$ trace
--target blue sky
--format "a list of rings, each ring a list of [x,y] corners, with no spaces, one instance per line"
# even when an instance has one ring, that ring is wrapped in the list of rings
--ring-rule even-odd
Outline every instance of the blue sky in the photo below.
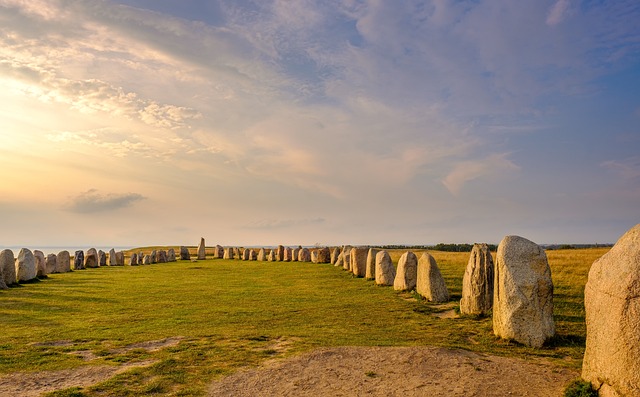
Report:
[[[640,220],[640,4],[636,1],[393,1],[371,0],[326,1],[84,0],[0,0],[0,215],[3,220],[0,242],[6,246],[196,244],[202,235],[211,244],[235,245],[310,244],[428,244],[442,242],[499,242],[504,235],[517,234],[540,243],[611,243]]]

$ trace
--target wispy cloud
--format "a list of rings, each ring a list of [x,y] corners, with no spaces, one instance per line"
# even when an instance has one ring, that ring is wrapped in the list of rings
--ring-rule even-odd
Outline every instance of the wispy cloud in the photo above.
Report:
[[[63,206],[67,211],[84,214],[104,212],[109,212],[130,206],[136,202],[147,198],[137,193],[132,193],[118,194],[114,193],[108,194],[101,194],[97,189],[91,189],[72,198]]]
[[[611,160],[603,162],[599,165],[616,173],[623,178],[629,180],[634,180],[640,178],[640,156],[634,156],[625,159],[619,160]]]
[[[570,0],[559,0],[551,6],[547,15],[546,22],[547,25],[554,26],[562,22],[565,18],[567,16],[570,5]]]
[[[459,195],[463,187],[466,183],[476,179],[485,179],[494,177],[505,172],[519,170],[518,166],[508,159],[508,154],[496,154],[485,159],[474,161],[465,161],[458,164],[453,169],[442,181],[445,187],[454,195]]]

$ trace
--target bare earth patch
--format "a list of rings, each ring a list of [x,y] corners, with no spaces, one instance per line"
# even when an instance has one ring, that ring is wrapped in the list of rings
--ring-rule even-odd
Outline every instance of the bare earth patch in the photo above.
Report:
[[[578,371],[556,366],[541,360],[534,362],[520,359],[485,355],[466,351],[432,347],[342,347],[321,349],[282,361],[273,361],[261,368],[239,372],[213,383],[209,391],[210,396],[394,396],[509,396],[554,397],[561,396],[566,385],[579,375]]]

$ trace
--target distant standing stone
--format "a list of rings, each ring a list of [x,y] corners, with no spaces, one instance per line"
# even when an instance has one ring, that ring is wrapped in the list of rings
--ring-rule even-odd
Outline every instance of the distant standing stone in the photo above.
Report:
[[[249,249],[249,260],[252,261],[256,261],[257,259],[257,255],[255,251],[251,249]]]
[[[328,247],[325,247],[318,249],[318,256],[317,263],[321,263],[322,264],[331,262],[331,253],[329,248]]]
[[[100,267],[105,266],[107,266],[107,257],[105,252],[101,250],[99,250],[98,253],[98,257],[99,265]]]
[[[382,250],[376,254],[376,267],[375,278],[376,284],[380,285],[389,286],[393,286],[396,275],[396,270],[387,251]]]
[[[315,249],[310,251],[310,261],[313,263],[318,263],[318,251]]]
[[[167,254],[165,250],[158,250],[158,252],[156,254],[157,263],[167,263]]]
[[[250,258],[250,249],[244,249],[242,253],[242,260],[244,261],[248,261]]]
[[[120,251],[118,251],[115,256],[116,256],[116,265],[119,266],[124,266],[125,264],[125,257],[124,252]]]
[[[344,245],[342,249],[343,264],[343,268],[346,270],[351,271],[351,251],[352,247],[348,245]]]
[[[308,248],[305,247],[300,250],[298,257],[298,261],[301,262],[311,262],[311,254]]]
[[[214,259],[223,259],[224,255],[224,248],[221,246],[220,245],[216,245],[214,252]]]
[[[190,254],[188,248],[184,246],[181,246],[180,249],[180,260],[190,260]]]
[[[341,251],[339,247],[334,247],[331,251],[331,264],[336,265],[337,265],[338,258],[341,252]]]
[[[206,258],[206,253],[205,240],[202,236],[201,238],[199,246],[198,244],[197,255],[197,259],[200,260],[205,260]]]
[[[413,252],[409,251],[403,254],[400,258],[398,264],[396,275],[394,282],[394,290],[403,291],[410,291],[415,289],[417,280],[417,257]]]
[[[257,260],[260,261],[266,261],[267,259],[267,257],[266,252],[264,248],[261,248],[257,256]]]
[[[176,257],[175,250],[172,248],[171,248],[167,250],[167,262],[176,262]]]
[[[267,260],[271,262],[277,261],[277,253],[275,249],[271,249],[267,256]]]
[[[418,261],[417,269],[416,292],[428,300],[435,303],[443,303],[449,301],[449,294],[443,277],[437,265],[435,258],[427,252],[423,253]]]
[[[65,250],[58,252],[57,256],[56,273],[61,273],[70,272],[71,270],[71,266],[70,253]]]
[[[129,260],[129,265],[132,266],[138,266],[138,257],[137,253],[132,253]]]
[[[83,270],[85,269],[84,264],[84,252],[81,250],[77,250],[79,251],[75,251],[74,258],[74,270]]]
[[[292,255],[293,253],[291,248],[289,247],[285,247],[283,253],[284,251],[284,254],[283,261],[288,262],[292,261]]]
[[[529,346],[539,348],[556,333],[553,318],[553,287],[550,270],[544,250],[536,244],[524,238],[517,236],[506,236],[501,242],[498,247],[496,259],[493,310],[493,329],[496,336],[506,339],[511,339]]]
[[[223,259],[228,260],[234,259],[234,253],[232,248],[230,247],[226,247],[224,250],[224,254]]]
[[[48,254],[46,258],[46,274],[49,274],[56,273],[56,268],[57,256],[54,254]]]
[[[494,267],[493,259],[487,244],[474,244],[470,256],[463,278],[462,291],[462,298],[460,301],[460,313],[466,315],[486,315],[491,311],[493,303]]]
[[[13,251],[6,249],[0,252],[0,266],[2,269],[3,280],[6,287],[14,284],[18,281],[17,280],[15,261]]]
[[[45,257],[43,252],[39,250],[34,250],[33,253],[36,265],[37,277],[45,277],[48,273],[46,267],[46,262]]]
[[[276,257],[277,261],[283,261],[284,259],[284,247],[281,245],[280,244],[277,248],[276,253]]]
[[[299,255],[299,253],[301,249],[301,247],[297,247],[297,248],[292,249],[292,261],[298,261]]]
[[[336,267],[344,267],[344,257],[343,252],[340,252],[338,255],[338,257],[334,265]]]
[[[92,248],[88,249],[84,259],[84,267],[87,268],[95,268],[99,267],[99,261],[98,254],[95,248]]]
[[[109,266],[117,266],[116,254],[115,249],[112,248],[109,252],[109,256],[108,260]]]
[[[365,278],[370,279],[375,279],[376,277],[376,255],[380,251],[374,248],[370,248],[368,251],[366,262],[366,271]]]
[[[37,271],[35,261],[35,259],[31,250],[24,248],[22,248],[19,252],[17,260],[15,265],[16,269],[17,281],[22,282],[29,281],[35,279],[37,276]]]
[[[365,277],[366,273],[367,257],[369,251],[368,247],[356,247],[351,249],[350,257],[351,263],[351,270],[354,275],[358,277]]]
[[[593,384],[601,396],[640,396],[640,223],[626,232],[607,253],[593,263],[591,267],[585,289],[586,329],[586,347],[582,369],[582,377]]]
[[[150,265],[151,263],[151,259],[150,255],[144,255],[142,263],[144,265]]]
[[[157,263],[158,257],[157,257],[158,255],[157,250],[152,250],[152,252],[150,254],[151,263],[153,264]]]

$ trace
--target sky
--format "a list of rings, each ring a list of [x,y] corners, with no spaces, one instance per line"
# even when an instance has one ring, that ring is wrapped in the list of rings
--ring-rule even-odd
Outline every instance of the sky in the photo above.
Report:
[[[497,243],[506,235],[519,235],[538,243],[611,243],[640,221],[640,4],[637,0],[463,0],[457,1],[311,0],[0,0],[0,246],[91,246],[196,245],[203,236],[208,245],[282,245]]]

